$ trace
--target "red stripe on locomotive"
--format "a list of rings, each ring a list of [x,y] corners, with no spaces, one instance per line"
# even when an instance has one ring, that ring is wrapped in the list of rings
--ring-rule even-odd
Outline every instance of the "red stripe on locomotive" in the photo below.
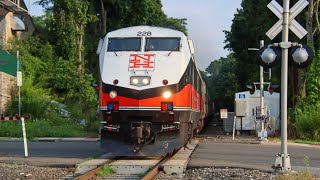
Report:
[[[160,107],[161,102],[173,102],[174,107],[191,107],[194,109],[200,110],[201,98],[201,96],[191,84],[187,84],[181,91],[174,94],[173,93],[171,97],[167,99],[166,99],[162,96],[158,96],[156,97],[138,100],[138,99],[124,97],[120,95],[113,99],[111,99],[108,93],[106,93],[102,92],[101,101],[101,106],[106,106],[108,105],[108,101],[117,101],[119,102],[119,106],[132,106],[155,107],[159,106]]]

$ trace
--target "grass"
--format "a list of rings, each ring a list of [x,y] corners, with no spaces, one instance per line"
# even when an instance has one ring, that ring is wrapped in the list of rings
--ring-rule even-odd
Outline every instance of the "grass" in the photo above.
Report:
[[[291,140],[293,139],[288,139],[288,142],[294,143],[307,144],[316,145],[320,145],[320,142],[319,141],[305,140],[301,139],[297,139]],[[270,141],[281,142],[281,138],[275,137],[268,137],[268,138]]]
[[[115,171],[113,168],[112,169],[110,165],[104,165],[102,169],[97,173],[97,176],[107,176],[107,175],[116,173],[116,169]]]
[[[278,175],[276,176],[276,180],[312,180],[313,178],[310,171],[309,166],[310,168],[309,163],[309,159],[306,155],[304,159],[304,164],[306,168],[306,170],[300,172],[294,173],[296,172],[291,173]]]
[[[55,120],[41,119],[33,119],[26,121],[25,120],[26,126],[26,132],[28,139],[31,139],[35,137],[80,137],[84,135],[83,129],[81,126],[69,119],[65,119],[61,118],[54,121]],[[11,122],[4,122],[0,123],[0,137],[22,137],[22,133],[21,122],[15,121]]]
[[[320,142],[319,141],[315,141],[307,140],[298,139],[296,140],[292,140],[296,143],[309,144],[316,145],[320,145]]]
[[[91,160],[96,159],[93,157],[88,157],[84,159],[83,160],[82,162],[90,161]]]
[[[310,172],[311,171],[307,171],[303,172],[293,173],[285,174],[277,175],[276,178],[276,180],[312,180],[312,176]]]

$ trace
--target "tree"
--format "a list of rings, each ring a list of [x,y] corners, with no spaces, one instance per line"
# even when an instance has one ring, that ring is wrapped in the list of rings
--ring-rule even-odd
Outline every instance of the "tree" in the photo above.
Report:
[[[228,108],[230,112],[234,110],[233,104],[235,91],[236,92],[240,90],[240,85],[238,84],[236,76],[235,71],[237,65],[237,61],[236,60],[233,56],[233,54],[229,54],[226,58],[221,57],[220,59],[212,61],[208,67],[206,69],[207,75],[206,79],[208,87],[210,91],[211,98],[215,104],[216,109],[224,108]]]
[[[247,0],[243,0],[241,5],[243,9],[238,9],[237,12],[234,16],[230,31],[224,31],[226,37],[225,42],[226,44],[225,48],[233,52],[234,53],[234,57],[238,63],[238,67],[236,69],[236,75],[238,83],[244,87],[245,84],[251,83],[259,79],[259,72],[258,57],[256,52],[249,52],[247,48],[259,47],[259,40],[265,40],[265,44],[271,43],[270,40],[266,39],[265,33],[273,24],[273,22],[276,22],[276,17],[267,9],[267,5],[269,2],[269,0],[262,0],[257,3],[253,1]],[[273,77],[276,79],[276,76]]]

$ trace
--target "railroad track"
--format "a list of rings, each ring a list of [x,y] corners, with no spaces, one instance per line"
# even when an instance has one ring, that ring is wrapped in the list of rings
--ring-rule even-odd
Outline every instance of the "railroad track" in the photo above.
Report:
[[[101,163],[94,168],[92,168],[88,171],[78,175],[74,177],[66,177],[62,179],[83,180],[94,179],[105,180],[109,180],[128,179],[132,180],[136,179],[149,180],[155,177],[158,179],[167,179],[170,177],[174,176],[175,178],[182,174],[188,162],[190,156],[193,150],[196,146],[198,142],[197,140],[190,148],[182,148],[178,151],[175,151],[172,155],[168,155],[165,157],[158,157],[134,158],[135,159],[124,157],[111,159],[105,163]],[[108,165],[117,172],[109,175],[105,177],[96,177],[96,174],[102,169],[104,165]],[[93,166],[88,161],[89,166]],[[176,175],[170,175],[174,173]]]
[[[115,160],[111,160],[111,161],[104,164],[102,164],[95,168],[91,170],[80,175],[74,177],[74,176],[65,177],[62,179],[82,180],[95,179],[98,172],[101,171],[104,165],[109,165],[114,168],[116,169],[117,173],[108,175],[109,176],[104,177],[100,177],[100,179],[116,180],[123,179],[131,179],[129,180],[138,179],[149,180],[156,176],[159,172],[160,166],[172,157],[173,156],[167,156],[165,157],[156,157],[140,159],[132,159],[123,157],[119,159]],[[146,164],[142,162],[148,161],[151,163]],[[126,168],[129,174],[123,173],[126,170]],[[142,173],[141,172],[141,171],[147,171]],[[140,162],[142,164],[139,164],[139,160]],[[137,170],[132,170],[132,169],[136,169]]]

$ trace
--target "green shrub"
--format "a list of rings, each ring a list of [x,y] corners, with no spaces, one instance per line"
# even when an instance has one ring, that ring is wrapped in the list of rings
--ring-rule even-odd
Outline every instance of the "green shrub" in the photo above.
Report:
[[[96,112],[96,107],[85,102],[73,100],[69,102],[70,108],[66,107],[71,113],[71,117],[65,118],[61,117],[58,111],[59,108],[57,104],[51,102],[51,97],[49,96],[47,91],[34,84],[31,77],[25,77],[21,91],[21,115],[25,116],[30,113],[32,116],[32,120],[26,122],[27,136],[28,138],[39,137],[68,137],[83,136],[87,134],[98,133],[99,126],[99,122],[95,116]],[[22,135],[20,124],[16,122],[7,122],[0,124],[0,136],[7,137],[21,137]],[[18,97],[16,96],[11,103],[8,110],[7,115],[12,116],[18,112]],[[81,119],[86,119],[86,122],[85,126],[79,125]]]
[[[37,117],[42,117],[46,116],[48,108],[50,104],[50,97],[44,89],[38,87],[33,85],[32,78],[24,78],[23,85],[22,87],[21,85],[21,104],[20,102],[21,114],[23,116],[25,116],[30,113],[32,116]],[[11,103],[11,104],[8,109],[8,115],[13,115],[17,113],[18,113],[18,98],[17,94],[14,95],[16,95]]]
[[[306,104],[301,108],[297,107],[295,111],[295,121],[294,125],[301,138],[305,139],[306,140],[320,141],[320,115],[319,106],[317,105],[310,105]]]
[[[37,137],[79,137],[84,135],[82,127],[78,125],[71,120],[69,119],[65,119],[59,118],[54,120],[44,119],[33,119],[25,121],[26,125],[26,130],[27,138],[30,139]],[[6,122],[0,123],[0,137],[22,137],[22,132],[21,125],[22,124],[17,121],[12,121],[14,122]]]
[[[90,132],[97,132],[99,128],[100,124],[100,122],[98,118],[96,117],[97,109],[98,102],[92,103],[88,103],[87,101],[79,100],[78,101],[74,100],[72,101],[67,103],[67,110],[71,112],[71,118],[76,119],[76,120],[79,124],[83,119],[85,121],[84,128],[85,131]]]

